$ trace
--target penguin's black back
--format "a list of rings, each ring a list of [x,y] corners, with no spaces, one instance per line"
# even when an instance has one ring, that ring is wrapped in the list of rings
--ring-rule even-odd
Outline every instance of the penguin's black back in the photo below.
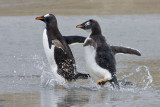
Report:
[[[54,56],[56,63],[58,67],[58,74],[62,75],[65,79],[70,80],[74,79],[75,73],[76,71],[75,60],[71,51],[71,50],[66,42],[62,37],[60,40],[62,44],[65,48],[65,53],[62,49],[55,47],[54,50]]]
[[[105,39],[104,36],[100,35],[96,35],[98,36],[94,36],[93,39],[97,44],[96,53],[96,58],[95,56],[96,62],[100,67],[101,67],[110,71],[108,72],[111,72],[112,76],[116,71],[116,63],[115,58],[110,46],[107,44]]]
[[[95,59],[97,64],[101,67],[107,70],[111,73],[112,77],[111,81],[110,79],[109,81],[113,86],[114,87],[117,89],[121,89],[119,88],[119,84],[116,77],[116,61],[114,55],[114,54],[111,49],[110,45],[106,43],[105,37],[100,34],[101,35],[91,35],[92,39],[95,41],[96,45],[96,54]]]

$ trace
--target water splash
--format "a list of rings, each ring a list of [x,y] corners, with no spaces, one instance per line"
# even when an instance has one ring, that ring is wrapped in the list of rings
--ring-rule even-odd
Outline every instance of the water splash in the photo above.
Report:
[[[78,81],[69,83],[59,84],[54,76],[53,72],[49,68],[49,66],[46,60],[42,59],[44,58],[37,55],[33,55],[31,59],[34,64],[34,67],[38,69],[42,72],[41,75],[41,86],[43,87],[47,87],[52,88],[56,86],[54,85],[62,85],[66,88],[75,88],[84,89],[95,90],[99,90],[103,88],[101,87],[99,86],[91,79],[87,80],[89,81],[84,83],[85,84],[80,84],[82,83]],[[120,81],[120,85],[123,89],[127,89],[129,91],[133,91],[133,93],[136,89],[145,90],[151,87],[151,84],[153,80],[149,70],[147,66],[139,66],[132,72],[128,74],[123,75],[122,77],[122,81]],[[110,84],[108,83],[103,87],[105,89],[114,90]]]
[[[140,82],[140,84],[144,84],[144,88],[142,89],[146,90],[146,89],[151,87],[150,84],[151,84],[153,80],[151,75],[147,66],[141,66],[137,68],[136,71],[136,72],[144,72],[145,75],[142,76],[142,80],[144,80]],[[140,74],[141,74],[142,73],[140,73]]]
[[[65,85],[65,88],[70,89],[80,89],[91,90],[92,91],[104,89],[102,87],[96,84],[93,80],[94,79],[89,78],[88,80],[76,80],[75,82],[67,83],[69,84]],[[84,81],[84,82],[83,83],[83,81]]]
[[[40,56],[35,54],[36,55],[32,55],[31,57],[34,64],[34,68],[35,67],[41,71],[45,71],[44,70],[47,66],[46,61],[45,63],[44,58]]]
[[[44,71],[43,73],[42,71],[41,79],[41,83],[42,87],[51,89],[59,87],[58,88],[74,89],[80,89],[95,90],[99,90],[103,88],[101,87],[94,82],[91,78],[87,80],[78,80],[70,82],[67,82],[66,80],[66,82],[62,84],[58,83],[56,79],[55,79],[53,74],[52,72],[48,72]]]
[[[146,89],[151,87],[151,84],[153,80],[149,70],[147,66],[139,66],[135,71],[130,73],[127,75],[123,75],[122,80],[126,81],[124,82],[129,81],[133,81],[131,82],[132,84],[132,88],[139,88],[143,90],[147,90]]]

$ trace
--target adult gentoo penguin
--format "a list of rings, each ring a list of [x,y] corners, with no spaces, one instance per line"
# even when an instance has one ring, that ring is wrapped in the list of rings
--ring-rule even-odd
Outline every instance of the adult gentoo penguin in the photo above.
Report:
[[[90,34],[86,39],[83,46],[84,46],[85,52],[86,66],[87,64],[88,71],[91,77],[92,78],[98,83],[96,84],[102,85],[106,83],[108,80],[116,89],[120,89],[119,84],[117,80],[116,73],[116,61],[114,55],[116,53],[116,49],[120,50],[118,48],[114,48],[112,52],[112,48],[110,45],[106,43],[106,39],[105,38],[102,34],[100,26],[98,22],[92,19],[81,24],[76,26],[77,28],[81,28],[90,32]]]
[[[71,50],[65,40],[62,36],[59,30],[57,25],[57,21],[55,16],[51,14],[46,14],[46,15],[39,17],[36,18],[36,20],[40,20],[44,22],[46,24],[46,28],[44,29],[43,36],[43,44],[45,53],[47,57],[49,63],[54,74],[56,81],[58,84],[62,84],[65,83],[65,80],[70,81],[80,78],[84,79],[88,78],[88,74],[83,74],[76,72],[76,65],[75,60],[71,51]],[[75,39],[74,41],[76,41]]]

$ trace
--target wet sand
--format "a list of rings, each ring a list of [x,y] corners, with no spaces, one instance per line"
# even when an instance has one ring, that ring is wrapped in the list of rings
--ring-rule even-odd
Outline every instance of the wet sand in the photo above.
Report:
[[[28,16],[35,15],[40,15],[48,13],[51,13],[59,15],[102,15],[121,14],[159,14],[160,12],[160,0],[44,0],[1,0],[0,3],[0,16],[13,16],[30,15]]]

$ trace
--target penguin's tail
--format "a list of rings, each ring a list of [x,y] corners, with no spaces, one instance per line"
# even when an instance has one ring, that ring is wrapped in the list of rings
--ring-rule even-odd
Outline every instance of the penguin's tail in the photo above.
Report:
[[[74,79],[87,79],[91,76],[88,74],[87,74],[77,73],[74,77]]]
[[[120,90],[120,88],[119,84],[117,80],[117,77],[114,75],[110,81],[109,81],[114,88],[118,90]]]

